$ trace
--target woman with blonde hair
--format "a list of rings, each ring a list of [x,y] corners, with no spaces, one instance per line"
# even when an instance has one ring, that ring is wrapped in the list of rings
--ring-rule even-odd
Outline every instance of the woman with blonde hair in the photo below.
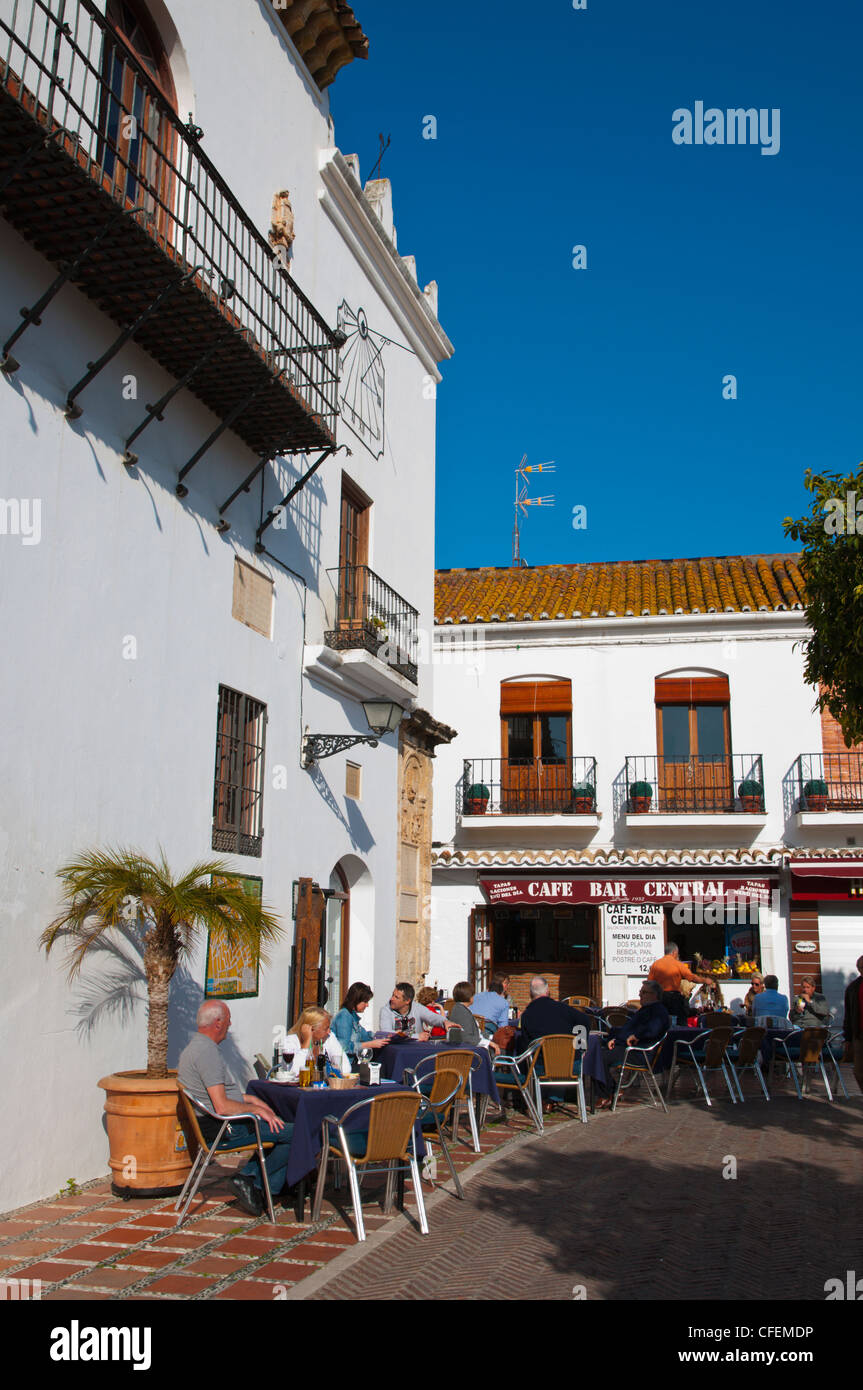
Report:
[[[282,1051],[288,1054],[293,1053],[292,1072],[296,1072],[305,1065],[310,1054],[317,1046],[321,1046],[332,1066],[340,1075],[347,1076],[351,1071],[351,1065],[340,1043],[330,1032],[331,1016],[326,1010],[318,1007],[306,1007],[291,1028],[282,1045]]]

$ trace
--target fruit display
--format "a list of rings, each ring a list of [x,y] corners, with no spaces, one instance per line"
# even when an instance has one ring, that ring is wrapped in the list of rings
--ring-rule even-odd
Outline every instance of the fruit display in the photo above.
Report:
[[[759,966],[756,959],[745,961],[739,953],[732,958],[706,958],[701,953],[696,951],[693,958],[693,967],[696,972],[711,976],[718,979],[745,978],[759,971]]]

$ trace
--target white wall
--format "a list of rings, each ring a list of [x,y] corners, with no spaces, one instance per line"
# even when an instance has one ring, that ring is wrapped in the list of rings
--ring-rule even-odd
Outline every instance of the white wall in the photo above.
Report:
[[[106,954],[70,989],[57,958],[43,959],[37,937],[59,909],[56,868],[84,847],[131,845],[153,854],[161,844],[176,871],[210,856],[218,686],[226,684],[266,702],[268,712],[263,857],[225,856],[240,873],[262,876],[264,899],[282,918],[286,936],[261,974],[259,998],[235,1001],[227,1058],[238,1079],[247,1080],[255,1051],[268,1051],[272,1024],[286,1022],[293,880],[308,875],[324,886],[341,860],[352,884],[350,978],[366,978],[380,999],[389,994],[395,971],[397,759],[395,735],[346,755],[363,765],[362,801],[345,798],[345,754],[326,759],[315,776],[300,769],[301,730],[368,733],[359,702],[301,677],[303,647],[319,645],[333,618],[333,595],[325,571],[337,565],[342,468],[374,499],[370,565],[432,625],[435,403],[422,395],[427,368],[412,352],[387,351],[387,443],[379,460],[341,423],[337,437],[354,451],[328,460],[291,506],[285,529],[269,528],[265,545],[283,564],[252,552],[262,498],[257,483],[232,506],[225,538],[214,531],[218,507],[254,465],[254,456],[228,431],[189,475],[186,500],[173,493],[178,471],[216,425],[215,417],[183,391],[137,441],[140,465],[129,474],[121,461],[122,441],[172,381],[146,354],[129,344],[82,395],[83,418],[70,425],[61,414],[66,392],[119,331],[78,291],[67,286],[15,349],[22,367],[11,381],[0,377],[2,497],[41,501],[41,542],[0,535],[0,567],[5,661],[0,693],[0,776],[4,790],[0,827],[0,938],[7,979],[0,1015],[6,1057],[5,1112],[30,1112],[33,1069],[39,1070],[40,1108],[25,1134],[8,1136],[0,1165],[0,1208],[9,1209],[54,1191],[71,1175],[81,1182],[107,1171],[98,1077],[145,1063],[145,1015],[139,978],[125,1007],[112,994],[110,974],[136,971]],[[281,26],[264,0],[214,6],[171,0],[172,13],[207,151],[266,235],[273,191],[288,187],[297,218],[297,281],[333,327],[341,299],[365,308],[374,329],[400,340],[402,327],[387,306],[387,266],[371,276],[321,204],[320,154],[331,142],[326,102],[302,73]],[[56,272],[0,218],[0,319],[8,325],[41,294]],[[271,576],[275,589],[272,641],[250,630],[230,616],[235,554]],[[172,990],[170,1060],[173,1064],[191,1032],[205,972],[202,946]],[[307,462],[295,458],[266,473],[263,509],[276,503]],[[123,379],[136,378],[137,400],[124,399]],[[272,785],[280,765],[288,769],[287,790]],[[417,697],[431,696],[425,669]]]

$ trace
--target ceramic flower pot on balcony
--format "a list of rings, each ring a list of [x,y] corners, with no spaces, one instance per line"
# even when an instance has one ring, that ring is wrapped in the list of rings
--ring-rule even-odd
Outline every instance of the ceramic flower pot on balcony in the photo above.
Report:
[[[483,784],[474,784],[466,789],[464,799],[464,815],[485,815],[490,797],[489,788]]]
[[[640,814],[649,813],[651,805],[653,788],[650,783],[640,781],[632,784],[630,788],[630,805],[633,813]]]
[[[757,813],[763,811],[763,786],[757,781],[749,779],[742,781],[738,789],[742,810],[747,813]]]
[[[812,779],[805,784],[803,790],[806,810],[823,812],[827,809],[828,799],[828,788],[826,782],[820,779]]]
[[[586,814],[593,813],[595,805],[595,789],[589,784],[580,784],[573,787],[573,808],[575,813]]]

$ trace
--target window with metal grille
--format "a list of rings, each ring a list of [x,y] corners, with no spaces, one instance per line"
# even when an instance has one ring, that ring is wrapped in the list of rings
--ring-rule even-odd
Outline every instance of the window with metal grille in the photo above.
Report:
[[[261,857],[263,836],[262,813],[264,774],[266,707],[261,701],[220,685],[216,747],[212,847],[216,851],[225,851]]]

